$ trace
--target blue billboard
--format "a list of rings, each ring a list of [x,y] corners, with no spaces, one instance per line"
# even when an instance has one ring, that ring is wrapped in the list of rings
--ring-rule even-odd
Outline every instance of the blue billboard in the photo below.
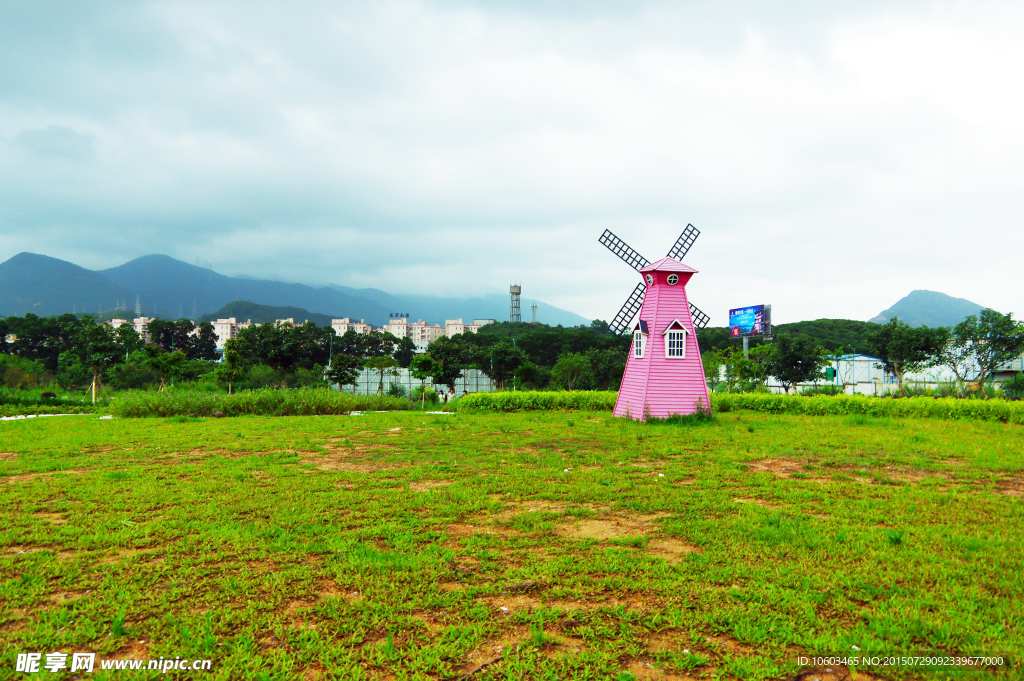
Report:
[[[755,305],[729,310],[729,332],[731,337],[771,336],[771,305]]]

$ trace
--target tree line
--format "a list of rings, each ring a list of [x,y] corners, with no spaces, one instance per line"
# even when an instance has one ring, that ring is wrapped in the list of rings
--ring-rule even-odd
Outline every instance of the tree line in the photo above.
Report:
[[[898,394],[908,395],[904,380],[908,374],[939,366],[949,368],[961,386],[971,386],[987,397],[984,383],[1002,365],[1024,354],[1024,324],[1013,319],[1012,313],[1002,314],[989,308],[952,327],[913,327],[895,318],[865,334],[860,350],[879,359],[878,366],[896,378]],[[763,389],[768,376],[775,377],[787,391],[797,385],[838,378],[827,374],[830,365],[852,349],[839,346],[830,350],[810,337],[781,332],[774,342],[754,344],[747,357],[736,344],[706,350],[701,354],[709,384],[717,384],[723,375],[726,390],[747,389]]]
[[[212,323],[185,320],[151,320],[145,342],[128,323],[115,329],[88,316],[39,317],[31,314],[0,319],[0,363],[7,386],[26,386],[52,381],[69,390],[106,385],[126,389],[209,377],[231,390],[240,387],[353,384],[362,369],[370,369],[378,378],[378,392],[384,391],[386,377],[407,366],[416,378],[451,388],[466,369],[479,369],[501,389],[512,384],[533,390],[546,388],[618,390],[632,337],[613,334],[601,319],[588,326],[566,328],[529,324],[495,323],[478,331],[433,341],[425,355],[417,355],[414,341],[382,332],[336,334],[329,326],[264,323],[239,330],[237,337],[227,341],[221,362]],[[985,310],[952,328],[911,327],[896,318],[865,335],[863,349],[878,358],[881,366],[896,377],[899,391],[905,395],[904,376],[934,366],[947,365],[962,383],[981,383],[1001,365],[1024,352],[1024,331],[1011,315]],[[727,390],[763,388],[771,375],[787,388],[828,379],[826,369],[845,349],[830,349],[810,337],[780,333],[774,342],[755,345],[746,357],[736,344],[706,347],[702,355],[707,379],[714,386],[723,374]]]

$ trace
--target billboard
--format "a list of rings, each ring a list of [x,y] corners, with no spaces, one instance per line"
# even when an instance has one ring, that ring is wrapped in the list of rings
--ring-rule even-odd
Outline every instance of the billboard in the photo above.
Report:
[[[729,310],[729,329],[730,337],[754,337],[771,335],[771,305],[755,305]]]

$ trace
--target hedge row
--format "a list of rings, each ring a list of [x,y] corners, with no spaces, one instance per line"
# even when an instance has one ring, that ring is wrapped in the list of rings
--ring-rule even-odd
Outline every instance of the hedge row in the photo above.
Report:
[[[608,391],[509,391],[492,393],[473,393],[455,401],[453,408],[460,412],[488,411],[499,412],[513,412],[551,410],[574,411],[613,411],[618,392]]]
[[[717,412],[726,412],[739,409],[773,413],[788,413],[812,415],[835,415],[858,414],[883,417],[937,418],[955,420],[982,420],[1024,424],[1024,402],[995,399],[988,400],[917,397],[896,399],[859,396],[793,396],[757,393],[712,394],[712,409]]]
[[[231,395],[184,391],[148,392],[127,392],[112,399],[107,411],[119,417],[163,417],[179,415],[210,416],[215,412],[221,412],[226,416],[257,415],[275,416],[344,414],[354,411],[386,411],[410,409],[412,405],[408,399],[376,396],[356,395],[324,388],[287,390],[267,388],[262,390],[244,391]]]
[[[57,403],[48,405],[24,405],[10,404],[0,405],[0,417],[27,415],[72,414],[85,414],[96,413],[103,410],[102,409],[89,406],[69,405]]]

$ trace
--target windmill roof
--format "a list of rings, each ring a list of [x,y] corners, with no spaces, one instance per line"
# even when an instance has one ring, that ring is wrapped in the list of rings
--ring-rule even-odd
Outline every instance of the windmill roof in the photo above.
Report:
[[[642,273],[653,271],[664,271],[690,273],[695,273],[699,271],[671,257],[665,257],[639,269]]]

